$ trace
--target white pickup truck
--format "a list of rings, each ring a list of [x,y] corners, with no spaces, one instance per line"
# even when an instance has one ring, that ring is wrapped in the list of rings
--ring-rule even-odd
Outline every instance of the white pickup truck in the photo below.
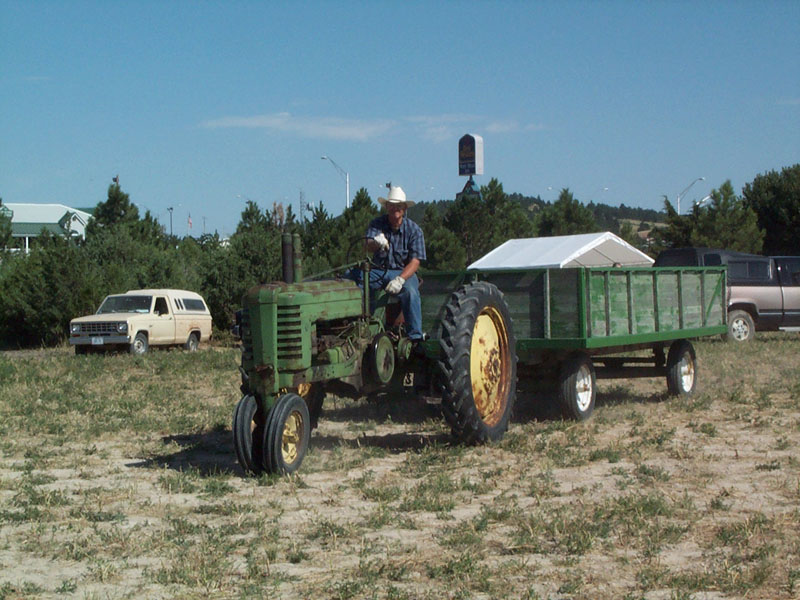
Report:
[[[124,294],[110,295],[106,297],[95,314],[74,319],[70,322],[69,343],[75,347],[76,354],[83,354],[90,350],[124,349],[133,354],[144,354],[150,346],[169,345],[183,345],[188,351],[196,351],[200,343],[208,341],[212,333],[212,318],[205,302],[199,294],[190,291],[169,289],[130,290]]]

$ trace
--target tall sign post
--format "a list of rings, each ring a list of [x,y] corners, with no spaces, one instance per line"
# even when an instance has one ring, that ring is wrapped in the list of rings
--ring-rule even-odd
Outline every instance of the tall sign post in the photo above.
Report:
[[[476,175],[483,175],[484,171],[483,139],[481,136],[472,134],[466,134],[460,138],[458,145],[458,156],[459,176],[468,176],[469,178],[461,192],[457,194],[456,199],[465,196],[469,196],[481,198],[480,191],[472,176]]]

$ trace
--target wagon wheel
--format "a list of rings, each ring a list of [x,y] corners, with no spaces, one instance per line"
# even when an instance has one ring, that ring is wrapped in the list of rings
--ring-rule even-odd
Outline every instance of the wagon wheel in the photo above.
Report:
[[[263,461],[264,467],[268,472],[278,474],[286,474],[295,472],[300,466],[307,451],[310,435],[310,420],[308,408],[305,401],[298,395],[293,393],[287,393],[279,398],[267,416],[267,423],[263,439]]]
[[[587,355],[579,354],[567,359],[562,363],[559,375],[559,386],[558,393],[561,410],[564,417],[576,420],[584,420],[590,417],[594,409],[596,397],[596,375],[592,361]]]
[[[259,475],[263,470],[262,441],[264,429],[263,416],[259,414],[257,402],[252,395],[245,395],[237,404],[234,411],[232,429],[234,446],[239,464],[247,474]],[[255,438],[256,444],[252,444]]]
[[[296,392],[307,404],[310,420],[310,426],[311,430],[318,428],[318,422],[322,412],[323,404],[326,394],[323,383],[321,382],[313,382],[311,383],[302,383],[297,387]]]
[[[501,292],[492,284],[485,282],[475,282],[464,285],[452,294],[445,308],[440,343],[440,368],[444,377],[442,410],[456,437],[467,444],[499,439],[507,429],[515,398],[517,357],[515,352],[516,344],[509,310]]]
[[[688,340],[676,340],[670,347],[667,359],[667,383],[669,394],[676,396],[689,396],[695,391],[697,380],[697,363],[694,348]]]

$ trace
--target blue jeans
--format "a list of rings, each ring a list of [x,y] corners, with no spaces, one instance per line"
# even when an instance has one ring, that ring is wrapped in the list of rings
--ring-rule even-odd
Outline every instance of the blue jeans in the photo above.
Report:
[[[423,339],[422,326],[421,303],[419,291],[419,281],[416,275],[412,275],[404,284],[397,296],[400,302],[405,322],[407,335],[412,340],[419,340]],[[396,269],[381,270],[374,269],[370,271],[370,279],[369,286],[370,290],[383,289],[393,279],[401,274],[402,270]],[[362,272],[358,269],[354,269],[346,277],[351,278],[362,286]],[[373,306],[372,298],[369,306]]]

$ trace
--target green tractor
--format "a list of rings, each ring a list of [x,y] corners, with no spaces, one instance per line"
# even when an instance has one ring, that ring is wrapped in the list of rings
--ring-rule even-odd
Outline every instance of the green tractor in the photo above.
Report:
[[[233,414],[233,441],[239,463],[248,474],[296,472],[307,451],[311,430],[317,425],[326,393],[355,398],[383,392],[441,397],[443,412],[458,439],[470,443],[499,439],[507,428],[515,397],[516,377],[516,345],[508,309],[501,293],[492,283],[460,281],[450,289],[438,291],[428,309],[436,313],[436,336],[415,348],[405,334],[398,304],[392,295],[377,290],[371,302],[367,285],[363,289],[347,278],[303,281],[301,240],[298,235],[283,237],[283,281],[256,286],[243,297],[240,328],[242,343],[242,394]],[[380,267],[365,259],[357,265],[364,273],[363,281],[369,281],[369,270]],[[427,301],[423,292],[423,310]]]

